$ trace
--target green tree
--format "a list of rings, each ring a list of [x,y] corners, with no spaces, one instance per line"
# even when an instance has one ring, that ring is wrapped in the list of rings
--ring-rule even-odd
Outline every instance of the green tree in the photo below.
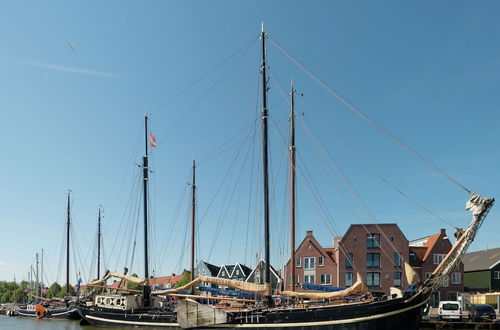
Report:
[[[183,276],[180,281],[177,282],[174,288],[176,288],[180,287],[189,283],[191,279],[191,275],[190,271],[184,271],[183,274]]]
[[[6,303],[11,302],[11,295],[10,291],[5,291],[7,292],[4,292],[0,299],[0,303]]]
[[[56,282],[54,282],[49,288],[47,294],[47,298],[50,298],[57,297],[59,293],[61,290],[61,286]]]
[[[76,292],[74,288],[70,285],[69,289],[69,293],[67,294],[66,290],[66,286],[64,285],[60,290],[57,295],[58,297],[63,298],[67,296],[75,296],[76,294]]]
[[[143,286],[139,284],[133,283],[129,281],[127,281],[126,288],[130,290],[142,290]],[[138,275],[135,273],[134,273],[130,276],[137,278],[138,278]]]

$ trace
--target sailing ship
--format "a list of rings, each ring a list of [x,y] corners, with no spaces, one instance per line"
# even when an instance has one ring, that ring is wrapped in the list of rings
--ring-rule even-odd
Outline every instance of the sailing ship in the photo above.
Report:
[[[70,236],[71,214],[71,207],[70,203],[71,199],[71,191],[69,191],[67,198],[66,247],[66,297],[63,299],[54,298],[50,299],[42,298],[40,292],[38,296],[32,296],[39,302],[35,304],[27,304],[24,308],[16,309],[13,315],[24,317],[31,317],[39,319],[73,319],[77,320],[81,318],[70,295],[69,271],[70,259]],[[38,261],[37,263],[37,273],[38,271]],[[37,277],[37,283],[38,281],[38,275]]]
[[[266,59],[266,34],[262,25],[261,35],[262,51],[261,71],[262,85],[262,120],[263,178],[264,246],[265,268],[263,284],[243,282],[206,276],[200,276],[184,286],[174,289],[151,292],[148,284],[147,261],[147,248],[145,257],[146,261],[145,280],[108,273],[103,279],[116,276],[144,285],[143,294],[134,296],[98,296],[86,306],[78,306],[79,311],[83,318],[93,325],[138,326],[148,326],[170,328],[224,328],[271,329],[276,330],[311,329],[418,329],[423,310],[431,294],[436,291],[459,263],[494,203],[494,199],[481,197],[467,190],[471,197],[466,204],[466,209],[472,212],[472,219],[466,230],[459,231],[457,241],[429,278],[422,283],[409,264],[405,263],[407,282],[411,285],[404,291],[391,287],[391,295],[382,299],[371,296],[359,273],[357,280],[351,287],[336,292],[295,292],[293,286],[291,291],[283,291],[273,297],[270,283],[269,202],[268,158],[268,121]],[[259,302],[232,308],[225,305],[212,306],[196,300],[199,296],[179,294],[181,291],[190,289],[203,282],[221,285],[256,294],[263,298]],[[295,243],[294,232],[295,178],[294,90],[292,85],[291,97],[290,131],[291,215],[291,260],[294,260]],[[177,297],[176,309],[169,312],[155,310],[152,301],[156,301],[160,295]],[[295,303],[299,298],[324,302],[322,304],[310,305]],[[144,173],[145,195],[147,191],[147,142],[144,160]],[[286,300],[287,304],[276,305],[278,298]],[[212,297],[211,300],[219,301],[232,298]],[[295,279],[293,263],[291,262],[291,278]],[[147,214],[145,214],[145,227],[147,224]]]

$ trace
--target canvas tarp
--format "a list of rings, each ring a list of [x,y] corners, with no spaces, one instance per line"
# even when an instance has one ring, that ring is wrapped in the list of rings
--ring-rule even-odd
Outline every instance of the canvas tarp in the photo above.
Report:
[[[117,273],[111,272],[107,272],[103,278],[94,281],[89,284],[92,285],[97,285],[106,281],[110,278],[113,277],[123,279],[129,282],[136,284],[145,285],[147,280],[139,278],[125,275]]]
[[[200,283],[204,282],[219,285],[225,286],[256,294],[260,294],[264,295],[270,293],[270,288],[269,284],[258,284],[249,282],[245,282],[227,279],[207,276],[199,276],[199,277],[190,282],[183,286],[174,289],[154,291],[153,290],[152,294],[164,295],[190,289],[192,287]]]

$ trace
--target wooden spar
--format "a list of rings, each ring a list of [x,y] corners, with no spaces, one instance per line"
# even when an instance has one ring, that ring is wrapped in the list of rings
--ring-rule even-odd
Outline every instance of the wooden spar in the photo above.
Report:
[[[295,120],[294,99],[295,91],[293,87],[293,81],[291,87],[291,112],[289,120],[290,120],[290,187],[290,220],[291,224],[290,228],[291,256],[290,262],[291,274],[291,291],[295,291],[295,223],[295,186],[296,182],[295,161]]]
[[[70,262],[69,258],[70,240],[70,225],[71,219],[70,198],[71,190],[68,191],[67,204],[67,222],[66,249],[66,295],[69,295],[70,290],[69,277],[69,268]]]
[[[101,208],[99,208],[98,215],[98,234],[97,241],[98,239],[97,246],[98,246],[97,253],[97,279],[101,278],[100,277],[100,251],[101,233]]]
[[[256,300],[250,299],[237,298],[227,297],[210,296],[194,295],[184,294],[172,293],[170,294],[167,293],[162,295],[175,297],[184,298],[204,299],[215,300],[235,301],[244,302],[256,302]]]
[[[144,219],[144,250],[145,274],[146,284],[143,288],[143,295],[144,293],[143,301],[144,307],[150,307],[150,297],[151,289],[149,285],[148,253],[148,174],[149,170],[148,165],[148,117],[146,112],[145,114],[145,154],[143,157],[143,185]]]
[[[195,174],[196,170],[196,166],[195,159],[193,159],[192,170],[192,182],[191,187],[192,185],[192,213],[191,236],[191,276],[190,280],[192,281],[194,280],[195,260],[195,227],[196,205],[196,178]]]
[[[110,289],[118,291],[123,291],[137,293],[141,293],[142,291],[143,290],[138,290],[123,288],[115,288],[110,286],[106,286],[94,284],[89,284],[86,286],[91,287],[95,287],[99,288]]]
[[[267,96],[266,53],[265,42],[266,36],[263,23],[262,24],[261,34],[262,50],[261,77],[262,77],[262,98],[263,102],[261,114],[262,116],[262,132],[263,154],[263,187],[264,199],[263,197],[264,205],[264,237],[265,263],[266,265],[264,275],[264,281],[266,284],[270,284],[270,245],[269,238],[270,234],[269,232],[270,228],[269,211],[269,190],[268,167],[268,119]],[[271,285],[269,285],[269,293],[264,297],[266,305],[272,305],[272,292]]]

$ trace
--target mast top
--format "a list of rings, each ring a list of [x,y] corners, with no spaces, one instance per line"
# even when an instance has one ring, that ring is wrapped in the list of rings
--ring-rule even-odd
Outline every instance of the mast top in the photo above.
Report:
[[[262,20],[261,27],[261,32],[264,33],[264,23]]]

